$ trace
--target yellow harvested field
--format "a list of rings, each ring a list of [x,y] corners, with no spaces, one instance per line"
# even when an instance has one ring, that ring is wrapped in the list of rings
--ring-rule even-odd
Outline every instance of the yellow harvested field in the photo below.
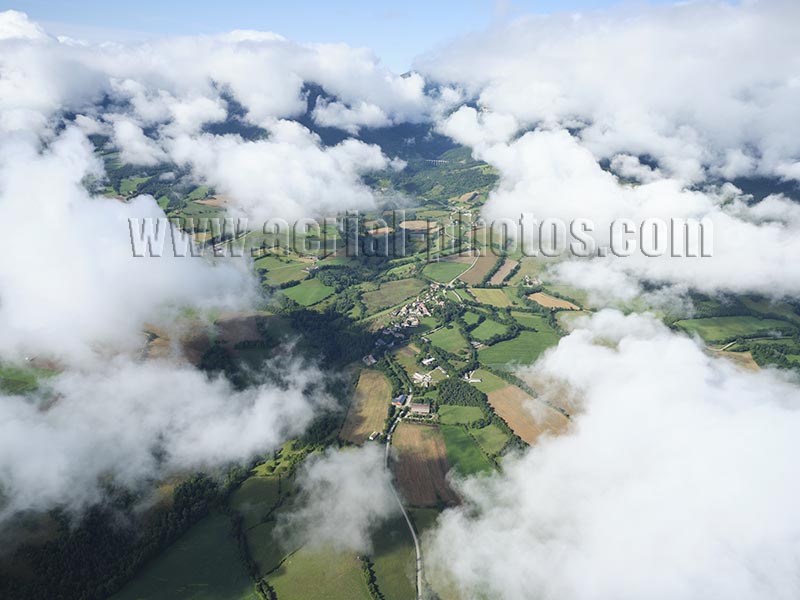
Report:
[[[400,491],[409,504],[413,506],[436,506],[440,500],[447,504],[456,504],[457,498],[447,483],[446,475],[450,468],[447,458],[444,440],[438,426],[432,425],[401,422],[392,435],[392,446],[396,455],[392,463],[392,470]]]
[[[388,226],[387,222],[382,220],[371,220],[364,222],[365,231],[369,234],[374,235],[385,235],[394,232],[394,228]]]
[[[458,202],[467,202],[471,201],[478,195],[478,191],[471,191],[473,192],[468,192],[462,195],[455,200]]]
[[[425,231],[429,229],[435,229],[438,225],[437,221],[417,220],[402,221],[399,226],[400,228],[412,231]]]
[[[382,227],[372,230],[368,230],[368,233],[374,236],[383,235],[387,235],[394,232],[394,229],[390,227]]]
[[[488,284],[495,285],[500,285],[509,273],[519,264],[516,260],[510,259],[506,259],[501,267],[490,280]]]
[[[194,201],[198,204],[217,207],[225,207],[229,203],[227,196],[217,195],[208,198]]]
[[[736,352],[712,350],[713,354],[719,357],[723,357],[734,362],[736,364],[744,369],[751,371],[759,371],[760,367],[753,358],[751,352]]]
[[[532,300],[545,308],[550,308],[570,310],[580,310],[580,308],[574,304],[566,300],[552,296],[542,292],[537,292],[532,294],[528,295],[528,299]]]
[[[484,277],[492,268],[496,264],[498,257],[492,254],[489,254],[478,258],[475,265],[459,276],[459,279],[470,285],[475,285],[480,283]]]
[[[374,431],[382,431],[385,423],[391,398],[391,387],[385,376],[377,370],[363,370],[360,375],[353,400],[350,406],[340,434],[340,439],[356,444],[363,444]]]
[[[504,293],[503,289],[493,288],[469,288],[469,292],[478,302],[491,305],[500,308],[506,307],[512,305],[511,301],[508,296]]]
[[[558,434],[567,428],[569,421],[562,413],[539,401],[532,398],[522,389],[513,385],[508,385],[498,390],[488,393],[488,400],[495,411],[509,426],[517,435],[527,443],[533,445],[542,433]]]

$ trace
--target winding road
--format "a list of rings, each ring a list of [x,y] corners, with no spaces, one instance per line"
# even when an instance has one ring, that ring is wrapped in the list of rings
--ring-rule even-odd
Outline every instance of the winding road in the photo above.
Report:
[[[419,541],[416,533],[407,511],[395,486],[392,483],[392,490],[407,524],[413,540],[415,548],[416,562],[416,600],[422,600],[422,591],[423,587],[422,578],[423,569],[422,564],[422,559]],[[389,470],[389,460],[392,435],[402,417],[398,416],[393,422],[388,432],[385,448],[385,469]]]

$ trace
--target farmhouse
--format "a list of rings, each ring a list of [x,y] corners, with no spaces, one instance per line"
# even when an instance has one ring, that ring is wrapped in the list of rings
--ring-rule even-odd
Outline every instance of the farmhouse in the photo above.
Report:
[[[371,353],[370,355],[364,356],[362,359],[363,363],[367,366],[371,366],[377,363],[377,361]]]
[[[430,404],[426,402],[422,402],[420,403],[411,403],[410,408],[411,414],[430,414]]]
[[[431,376],[427,374],[423,374],[418,372],[415,372],[412,377],[413,382],[418,385],[425,387],[429,386],[432,380]]]
[[[402,394],[392,399],[391,404],[394,406],[403,406],[408,398],[410,398],[405,395]]]
[[[474,377],[474,375],[475,371],[471,371],[464,375],[464,380],[465,380],[470,383],[481,383],[482,379]]]

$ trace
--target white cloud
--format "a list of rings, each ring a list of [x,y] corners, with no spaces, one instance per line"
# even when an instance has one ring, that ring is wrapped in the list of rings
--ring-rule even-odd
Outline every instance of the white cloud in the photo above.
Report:
[[[81,363],[101,352],[138,347],[142,342],[141,328],[147,320],[158,320],[183,306],[215,306],[244,307],[255,297],[253,278],[242,259],[221,260],[216,266],[203,259],[165,256],[157,259],[135,258],[132,253],[128,219],[165,216],[151,197],[140,197],[128,204],[110,198],[89,196],[83,185],[84,176],[100,177],[102,171],[85,136],[76,128],[67,129],[43,151],[28,139],[10,135],[0,143],[0,219],[7,224],[4,243],[14,259],[0,262],[0,357],[11,359],[24,355],[47,355],[67,364]]]
[[[658,218],[669,224],[672,219],[710,219],[714,234],[707,236],[713,256],[701,258],[673,258],[668,255],[649,257],[641,253],[638,233],[632,237],[636,250],[631,257],[592,261],[585,267],[567,264],[555,269],[577,287],[585,285],[582,279],[590,269],[596,269],[591,287],[609,297],[629,297],[630,286],[618,287],[619,278],[647,279],[669,283],[685,284],[707,292],[725,291],[742,292],[754,291],[777,297],[800,293],[800,269],[792,258],[800,251],[800,232],[796,206],[788,201],[771,200],[763,205],[747,206],[738,190],[729,185],[701,192],[688,190],[676,178],[667,178],[628,159],[624,166],[618,158],[613,166],[628,176],[634,173],[646,182],[639,185],[623,184],[613,173],[603,170],[590,151],[565,130],[529,132],[510,142],[477,147],[476,154],[497,168],[502,178],[482,209],[487,220],[510,219],[518,221],[522,213],[531,213],[540,222],[547,218],[557,218],[568,224],[575,219],[584,218],[593,221],[596,248],[611,246],[610,227],[614,219],[632,219],[638,227],[647,219]],[[768,206],[771,219],[763,219]]]
[[[698,2],[655,8],[632,8],[579,14],[525,17],[470,35],[418,61],[420,71],[439,82],[450,83],[477,98],[478,109],[465,106],[438,121],[439,130],[473,149],[475,156],[492,164],[502,177],[483,210],[486,220],[519,219],[521,213],[531,213],[540,221],[552,217],[568,222],[580,217],[594,221],[597,247],[609,246],[609,225],[613,219],[693,219],[708,218],[713,225],[713,259],[647,258],[637,252],[628,259],[562,263],[553,271],[570,284],[591,289],[597,298],[631,300],[643,278],[707,291],[757,292],[775,296],[792,296],[800,292],[800,269],[790,257],[797,255],[800,236],[791,202],[750,206],[731,186],[702,187],[711,178],[753,175],[794,178],[800,147],[800,127],[794,115],[800,102],[797,68],[800,63],[800,42],[793,28],[800,15],[795,1],[727,3]],[[600,168],[600,159],[609,160],[611,173]],[[516,128],[528,132],[514,138]],[[646,158],[658,161],[655,169]]]
[[[349,107],[340,102],[328,102],[321,98],[317,101],[311,116],[317,124],[327,127],[337,127],[356,135],[362,126],[371,127],[382,127],[392,124],[387,116],[378,106],[364,102],[359,102],[353,107]]]
[[[520,127],[513,116],[489,112],[479,112],[472,107],[462,106],[441,122],[439,128],[441,133],[450,137],[460,144],[472,147],[479,153],[488,147],[500,143],[508,142]]]
[[[785,159],[800,156],[800,125],[795,117],[800,98],[797,70],[800,59],[800,43],[794,27],[800,17],[800,6],[790,0],[767,2],[693,2],[655,8],[636,8],[544,16],[530,16],[469,36],[418,61],[418,70],[432,79],[459,85],[478,97],[479,104],[492,112],[514,116],[521,124],[554,127],[582,126],[581,140],[596,156],[610,158],[619,152],[657,157],[664,169],[686,181],[702,179],[705,166],[729,176],[757,173],[792,176],[780,167]]]
[[[381,446],[374,444],[360,448],[330,449],[324,454],[310,457],[302,466],[297,478],[297,483],[301,490],[299,504],[292,512],[282,513],[278,526],[281,538],[285,538],[295,545],[309,544],[330,546],[339,550],[350,550],[360,552],[369,552],[371,548],[370,535],[373,528],[389,517],[399,512],[399,506],[392,490],[389,472],[384,466],[384,452]]]
[[[625,154],[617,154],[612,159],[610,163],[610,168],[622,178],[629,179],[642,183],[649,183],[657,180],[661,178],[661,174],[658,169],[641,163],[638,157]]]
[[[744,373],[726,361],[708,357],[691,339],[673,334],[653,318],[606,311],[584,321],[535,367],[536,378],[565,383],[582,399],[570,433],[544,440],[519,458],[506,463],[501,474],[463,483],[466,506],[445,512],[426,556],[434,571],[445,572],[461,586],[466,596],[510,599],[543,598],[581,599],[598,598],[706,599],[711,598],[795,598],[800,590],[797,576],[800,524],[795,508],[800,498],[793,458],[800,449],[800,388],[772,372]]]
[[[42,398],[1,397],[0,405],[0,522],[23,510],[44,510],[60,505],[76,512],[102,499],[104,481],[133,488],[146,485],[172,474],[242,462],[274,449],[288,437],[301,433],[319,408],[332,402],[320,393],[304,396],[306,386],[322,380],[319,371],[293,362],[279,365],[289,386],[285,389],[269,383],[237,392],[224,379],[210,380],[194,368],[155,361],[136,363],[121,356],[93,369],[67,372],[46,383],[47,391]]]
[[[359,180],[364,172],[389,164],[377,149],[350,141],[328,150],[322,147],[320,141],[287,120],[302,115],[311,107],[315,122],[354,133],[363,127],[377,127],[426,119],[442,102],[426,96],[424,79],[417,74],[398,76],[386,69],[370,51],[339,44],[300,45],[272,33],[237,31],[228,34],[165,38],[135,45],[114,44],[78,45],[46,37],[34,40],[0,39],[0,131],[15,132],[24,131],[46,140],[52,136],[51,128],[67,110],[81,114],[81,128],[105,121],[113,126],[112,143],[120,149],[122,161],[148,166],[170,159],[201,168],[198,177],[217,182],[226,191],[231,207],[256,218],[288,206],[289,218],[373,205],[372,193]],[[230,99],[242,106],[244,121],[269,130],[271,140],[237,144],[232,137],[216,139],[201,133],[203,125],[227,119]],[[38,28],[20,13],[0,13],[0,22],[9,30]],[[306,85],[320,85],[329,96],[308,107]],[[219,151],[233,150],[243,162],[241,168]],[[110,108],[100,109],[99,101],[110,102]]]
[[[304,87],[308,82],[319,85],[336,98],[337,115],[321,111],[329,124],[351,130],[355,127],[423,120],[429,114],[434,102],[425,94],[423,78],[417,74],[402,76],[390,73],[370,51],[339,44],[301,45],[269,32],[240,31],[212,36],[191,36],[166,38],[136,45],[113,44],[83,45],[60,43],[51,37],[24,34],[42,30],[21,13],[6,11],[0,15],[0,40],[3,45],[3,81],[19,78],[21,83],[6,91],[4,101],[40,109],[46,119],[65,109],[77,109],[104,93],[130,101],[137,118],[149,123],[173,120],[181,115],[170,114],[170,105],[175,102],[199,102],[203,99],[214,120],[218,117],[212,103],[218,106],[223,93],[230,94],[245,107],[247,121],[257,125],[302,114],[307,109]],[[48,100],[36,108],[22,94],[44,97]],[[34,43],[20,38],[37,38]]]
[[[47,39],[47,35],[39,25],[29,20],[26,14],[18,11],[9,10],[0,13],[0,40],[42,40]]]
[[[269,139],[245,141],[237,136],[183,136],[170,141],[169,154],[177,163],[190,165],[196,176],[235,199],[237,208],[261,224],[271,218],[282,218],[290,222],[299,218],[333,214],[346,208],[365,208],[374,206],[374,198],[369,188],[360,181],[360,176],[367,172],[388,167],[390,163],[378,147],[350,139],[332,147],[324,147],[317,136],[294,121],[276,121],[269,126]]]
[[[87,193],[86,182],[103,179],[102,167],[85,135],[109,133],[124,162],[145,165],[173,159],[194,169],[196,177],[227,193],[234,207],[258,217],[295,218],[373,204],[373,196],[359,178],[366,171],[395,165],[376,148],[351,139],[328,149],[308,129],[284,119],[306,112],[305,83],[321,84],[344,108],[336,125],[348,129],[422,118],[429,106],[420,76],[401,78],[390,73],[368,52],[340,46],[303,46],[272,34],[239,31],[227,35],[172,38],[131,46],[115,44],[89,45],[51,38],[19,12],[0,12],[0,217],[7,226],[4,242],[14,258],[0,264],[0,360],[15,362],[28,355],[54,359],[63,369],[46,397],[3,398],[0,404],[0,490],[4,518],[21,509],[46,509],[58,503],[77,510],[101,499],[99,481],[111,475],[122,485],[139,486],[171,473],[244,460],[302,432],[322,398],[306,399],[301,392],[307,383],[320,379],[316,370],[287,365],[288,389],[265,385],[239,393],[189,367],[164,363],[134,363],[129,359],[142,346],[144,323],[167,322],[185,307],[237,310],[252,305],[257,287],[245,259],[133,258],[127,219],[165,216],[152,198],[144,196],[125,203]],[[245,121],[267,128],[270,138],[246,143],[240,137],[202,134],[203,125],[227,118],[229,98],[243,105]],[[71,111],[77,114],[73,125],[61,119]]]
[[[120,150],[120,158],[122,162],[134,165],[153,166],[166,159],[166,154],[152,140],[145,136],[142,128],[124,118],[113,121],[113,141]]]

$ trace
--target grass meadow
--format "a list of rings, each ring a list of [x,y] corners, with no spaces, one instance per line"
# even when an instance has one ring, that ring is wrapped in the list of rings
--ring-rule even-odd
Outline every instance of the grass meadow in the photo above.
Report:
[[[466,476],[490,470],[493,466],[464,427],[459,425],[443,425],[441,428],[450,465],[462,475]]]
[[[545,350],[557,344],[560,337],[550,328],[537,332],[523,331],[515,338],[479,350],[480,361],[489,366],[499,368],[507,368],[514,364],[521,364],[525,365],[533,363]]]
[[[232,534],[230,517],[223,514],[215,514],[204,518],[152,561],[127,585],[118,593],[112,596],[112,600],[258,600],[253,584],[238,554],[238,549]]]

